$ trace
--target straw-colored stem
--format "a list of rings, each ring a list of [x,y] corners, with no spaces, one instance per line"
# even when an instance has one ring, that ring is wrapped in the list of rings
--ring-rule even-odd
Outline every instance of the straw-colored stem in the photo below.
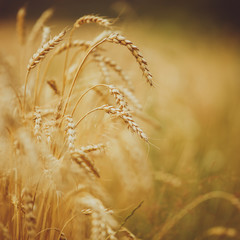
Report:
[[[40,85],[39,90],[37,96],[37,102],[41,94],[43,87],[46,77],[48,71],[51,63],[55,55],[51,55],[48,61],[44,71],[43,76],[42,76]]]
[[[74,107],[72,111],[71,116],[73,116],[73,114],[74,114],[79,103],[86,94],[93,89],[100,86],[109,87],[107,85],[103,84],[98,84],[94,86],[85,91],[79,98]]]
[[[83,119],[84,119],[90,114],[98,110],[104,110],[99,108],[95,108],[85,114],[75,125],[75,129],[79,124]]]
[[[37,70],[37,75],[35,84],[34,95],[34,100],[33,111],[37,103],[37,94],[39,81],[40,73],[41,63],[40,63]]]
[[[104,39],[94,45],[90,48],[80,64],[77,70],[73,79],[72,84],[69,91],[66,102],[63,112],[63,117],[65,113],[68,105],[69,101],[71,95],[76,82],[77,78],[82,67],[90,53],[98,46],[107,40],[106,39],[105,37]]]
[[[23,104],[23,113],[25,111],[26,97],[26,93],[28,81],[30,70],[28,71],[27,72],[25,79],[24,89]]]
[[[240,202],[238,198],[237,199],[234,195],[224,192],[218,191],[215,191],[202,195],[198,197],[190,203],[178,213],[167,221],[163,226],[159,234],[155,235],[154,240],[159,240],[163,239],[164,235],[180,220],[193,209],[203,202],[204,202],[211,199],[216,198],[224,199],[228,201],[240,211]]]
[[[62,91],[61,95],[63,96],[65,91],[66,79],[66,75],[67,65],[69,53],[69,48],[67,48],[66,53],[64,64],[63,73],[63,80]],[[75,29],[75,28],[74,26],[71,30],[70,34],[69,35],[68,44],[69,46],[72,40],[72,36]]]

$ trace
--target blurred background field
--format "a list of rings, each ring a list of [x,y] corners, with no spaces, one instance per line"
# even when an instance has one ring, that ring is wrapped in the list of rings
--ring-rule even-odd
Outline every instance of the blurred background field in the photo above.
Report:
[[[137,86],[136,94],[144,105],[144,109],[154,121],[145,126],[146,132],[151,138],[151,142],[158,147],[150,146],[149,161],[151,165],[154,190],[148,197],[146,193],[139,193],[131,204],[144,200],[143,206],[131,217],[127,223],[128,228],[142,239],[152,239],[159,233],[166,222],[197,197],[212,191],[224,191],[240,198],[240,110],[240,18],[238,1],[174,1],[125,1],[121,2],[107,1],[91,1],[84,3],[77,1],[61,1],[57,2],[35,1],[29,2],[29,15],[30,21],[38,17],[44,9],[50,6],[55,6],[55,15],[49,23],[55,31],[73,23],[75,19],[85,14],[93,13],[119,18],[116,24],[120,30],[140,48],[148,62],[154,78],[155,87],[151,89],[143,82],[140,70],[133,73]],[[191,211],[178,222],[164,235],[163,239],[191,240],[196,239],[240,239],[240,212],[234,206],[224,199],[212,199],[202,203]],[[17,49],[15,42],[15,16],[18,9],[25,2],[21,1],[0,1],[0,32],[1,54],[5,55],[9,53],[13,54]],[[127,72],[131,73],[131,69],[135,69],[137,65],[131,57],[123,50],[115,58]],[[127,206],[127,201],[122,205],[121,200],[117,200],[120,207]],[[91,26],[86,38],[92,34]]]

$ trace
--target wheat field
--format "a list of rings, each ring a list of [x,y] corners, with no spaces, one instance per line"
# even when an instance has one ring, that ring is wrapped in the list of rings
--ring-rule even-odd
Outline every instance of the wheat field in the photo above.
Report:
[[[128,239],[240,239],[239,154],[240,115],[238,109],[239,99],[239,37],[216,30],[210,35],[189,25],[186,29],[176,28],[170,24],[145,20],[120,22],[97,15],[84,15],[70,22],[54,20],[53,9],[46,9],[35,22],[27,22],[27,10],[23,7],[17,13],[16,20],[1,22],[1,33],[0,78],[1,82],[0,155],[0,239],[59,239],[123,240]]]

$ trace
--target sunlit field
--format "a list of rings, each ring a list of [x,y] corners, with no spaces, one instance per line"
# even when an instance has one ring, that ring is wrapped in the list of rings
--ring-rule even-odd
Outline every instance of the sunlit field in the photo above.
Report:
[[[154,20],[123,16],[118,19],[90,15],[77,19],[56,19],[49,9],[39,18],[28,20],[23,8],[18,13],[17,19],[1,20],[0,25],[0,95],[1,100],[0,139],[0,239],[70,240],[79,239],[101,240],[148,239],[191,240],[240,239],[240,179],[239,175],[240,123],[240,84],[239,80],[240,70],[240,37],[233,30],[225,28],[220,29],[213,24],[207,27],[199,22],[178,23],[172,20]]]

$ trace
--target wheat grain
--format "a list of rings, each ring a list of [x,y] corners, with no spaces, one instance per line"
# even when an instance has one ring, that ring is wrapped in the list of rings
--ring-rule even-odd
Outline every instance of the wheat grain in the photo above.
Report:
[[[76,138],[75,125],[71,116],[69,115],[67,115],[66,118],[66,125],[65,130],[67,138],[68,147],[70,151],[73,151],[75,148],[75,142]]]
[[[124,98],[124,97],[117,88],[112,85],[108,85],[108,87],[110,91],[110,92],[114,97],[116,101],[116,102],[119,106],[119,109],[123,111],[128,111],[127,103]]]
[[[51,27],[45,26],[43,28],[42,35],[42,39],[41,46],[42,46],[49,41],[50,37],[50,31],[51,33],[50,28]]]
[[[101,144],[93,144],[85,146],[81,146],[80,149],[80,151],[87,153],[95,151],[99,151],[98,150],[100,151],[105,148],[105,145],[100,143]]]
[[[30,240],[32,240],[35,238],[36,232],[36,219],[33,213],[33,198],[32,194],[30,190],[26,188],[23,192],[23,204],[25,212],[25,223],[27,231],[28,236]]]
[[[143,109],[141,104],[140,104],[138,100],[133,94],[130,90],[122,86],[119,86],[118,88],[119,90],[123,95],[125,97],[133,104],[134,108],[140,111]]]
[[[135,58],[139,65],[141,70],[142,70],[143,74],[147,81],[150,85],[151,87],[153,84],[152,79],[152,75],[149,70],[147,65],[147,61],[144,59],[137,46],[133,45],[133,43],[121,35],[117,33],[113,33],[107,38],[105,39],[110,42],[111,42],[125,46],[130,50],[132,54]]]
[[[100,17],[93,15],[87,15],[85,16],[84,16],[76,20],[74,24],[74,28],[78,28],[82,25],[88,23],[86,24],[91,23],[95,23],[102,26],[107,27],[109,27],[111,25],[110,21],[102,17]]]
[[[60,41],[62,41],[65,34],[66,34],[66,30],[64,30],[61,32],[56,36],[52,39],[50,40],[46,43],[40,48],[39,48],[35,54],[34,53],[31,59],[30,59],[28,64],[27,69],[28,72],[36,66],[40,61],[44,59],[49,52],[51,50],[57,45],[58,45]]]
[[[34,136],[36,137],[37,141],[41,141],[41,132],[42,118],[40,110],[37,108],[36,107],[34,114],[34,124],[35,122],[34,129]]]
[[[108,113],[114,115],[123,119],[126,124],[127,122],[128,127],[134,132],[138,134],[140,137],[141,138],[147,142],[148,142],[148,138],[147,136],[142,130],[134,121],[131,115],[127,112],[125,112],[120,109],[118,109],[108,105],[104,105],[102,106],[97,109],[102,110],[103,110]]]

